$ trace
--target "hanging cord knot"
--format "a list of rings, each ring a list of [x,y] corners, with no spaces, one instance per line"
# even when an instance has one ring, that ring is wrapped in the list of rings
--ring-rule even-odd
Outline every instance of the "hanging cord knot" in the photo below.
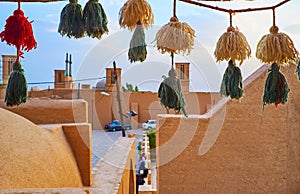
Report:
[[[179,22],[178,18],[175,16],[174,16],[170,18],[170,22]]]
[[[17,62],[14,62],[12,67],[13,71],[24,71],[22,68],[21,63],[19,61],[15,61]]]
[[[277,34],[279,30],[280,29],[276,26],[273,26],[269,29],[270,33],[274,34]]]
[[[169,70],[168,75],[170,77],[176,77],[177,76],[177,72],[173,67]]]
[[[69,3],[73,4],[77,4],[78,2],[78,0],[69,0]]]
[[[13,12],[14,16],[22,15],[20,16],[24,17],[24,12],[20,9],[18,9]]]
[[[274,62],[268,70],[268,72],[277,73],[279,73],[279,69],[280,69],[279,65],[278,65],[275,63]]]
[[[230,22],[228,29],[227,27],[227,32],[234,32],[235,30],[235,29],[232,25],[232,10],[230,10],[229,15],[230,15],[230,19],[229,24]]]

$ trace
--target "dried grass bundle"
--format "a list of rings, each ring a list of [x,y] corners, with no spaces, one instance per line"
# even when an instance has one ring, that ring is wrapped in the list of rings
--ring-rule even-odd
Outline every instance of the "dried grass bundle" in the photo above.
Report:
[[[225,60],[230,60],[236,61],[234,60],[239,60],[241,65],[243,61],[251,55],[251,49],[247,41],[245,36],[240,32],[239,32],[238,28],[235,28],[231,26],[227,28],[227,32],[224,33],[219,39],[217,43],[216,48],[214,52],[214,54],[218,62]]]
[[[165,25],[158,31],[156,35],[156,40],[155,38],[157,48],[160,52],[164,54],[165,52],[172,53],[180,53],[185,54],[185,53],[189,54],[192,49],[192,47],[194,44],[195,31],[186,23],[184,21],[183,23],[179,22],[177,18],[176,17],[172,17],[169,23]]]
[[[126,28],[126,27],[131,30],[135,29],[137,21],[138,22],[139,21],[143,24],[146,29],[151,25],[154,23],[154,16],[150,5],[147,1],[143,0],[128,0],[119,11],[119,25],[122,27]]]
[[[278,64],[284,64],[288,63],[289,60],[296,60],[298,53],[298,52],[294,46],[293,42],[288,35],[287,35],[283,33],[278,33],[278,29],[279,30],[277,26],[272,26],[270,29],[270,34],[264,35],[259,42],[257,46],[256,53],[256,57],[265,63],[270,63],[270,64],[274,62]]]

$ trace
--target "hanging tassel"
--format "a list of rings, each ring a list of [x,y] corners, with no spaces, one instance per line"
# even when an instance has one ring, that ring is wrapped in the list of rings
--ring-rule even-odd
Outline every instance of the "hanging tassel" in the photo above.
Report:
[[[143,0],[128,0],[128,1],[124,3],[123,7],[120,9],[119,14],[119,23],[121,27],[126,28],[126,26],[129,30],[133,30],[136,26],[136,22],[140,21],[144,26],[146,29],[151,25],[154,23],[154,18],[152,10],[150,5],[147,1]]]
[[[145,35],[144,31],[143,26],[140,21],[138,23],[130,42],[130,48],[128,52],[128,57],[131,63],[134,62],[138,61],[142,62],[146,59],[147,53],[145,39]]]
[[[163,55],[165,52],[172,53],[180,53],[185,54],[185,53],[189,54],[192,49],[193,44],[194,46],[194,41],[195,33],[193,29],[186,23],[184,22],[182,23],[178,21],[177,17],[171,17],[170,22],[159,29],[156,35],[156,40],[155,38],[157,48]]]
[[[300,80],[300,61],[299,59],[298,65],[297,65],[295,73],[298,75],[298,79]]]
[[[233,61],[238,60],[240,61],[240,66],[246,58],[249,58],[251,54],[251,50],[245,36],[240,32],[239,32],[238,28],[235,28],[231,26],[227,28],[227,32],[224,33],[219,39],[217,43],[216,48],[214,52],[214,54],[218,62],[225,60],[229,60],[232,59]]]
[[[13,66],[13,70],[10,74],[6,91],[5,101],[7,106],[12,106],[17,105],[17,106],[21,104],[21,103],[25,103],[27,99],[27,84],[26,79],[24,75],[24,70],[23,70],[20,62],[14,62]]]
[[[32,28],[31,24],[24,15],[24,12],[20,9],[18,9],[14,11],[13,15],[9,17],[6,21],[5,29],[0,34],[1,39],[2,41],[6,41],[8,45],[11,45],[18,46],[23,50],[28,51],[36,48],[37,44],[34,37]],[[20,54],[22,53],[17,53]]]
[[[268,63],[270,64],[274,62],[278,64],[285,64],[289,62],[289,60],[296,60],[297,56],[298,56],[298,52],[294,46],[293,42],[288,35],[287,35],[283,33],[279,33],[279,28],[275,25],[270,28],[270,34],[264,35],[259,42],[257,46],[256,53],[256,57],[262,61],[264,63]]]
[[[78,0],[69,0],[69,4],[66,5],[63,9],[60,16],[60,22],[59,24],[58,31],[62,36],[66,35],[69,38],[73,37],[78,39],[84,37],[84,30],[85,32],[82,16],[82,8],[80,4],[78,4]]]
[[[232,60],[231,59],[228,63],[228,66],[223,76],[222,84],[221,85],[220,94],[227,97],[228,96],[229,96],[233,99],[240,99],[243,95],[242,79],[241,72],[239,68],[240,67],[235,66]]]
[[[17,50],[17,57],[16,61],[13,65],[13,70],[10,74],[8,82],[6,89],[5,101],[7,106],[19,105],[26,102],[27,98],[27,86],[26,79],[24,75],[22,67],[19,61],[19,59],[22,55],[21,49],[27,51],[31,50],[36,48],[37,44],[34,37],[32,28],[31,24],[24,15],[23,11],[20,8],[20,2],[18,2],[18,9],[14,11],[13,15],[9,17],[6,21],[5,29],[0,34],[1,40],[6,41],[8,45],[12,45],[16,46]]]
[[[225,60],[229,60],[228,65],[223,77],[220,89],[220,94],[223,96],[230,96],[231,99],[240,99],[243,95],[242,77],[240,69],[236,66],[235,61],[236,60],[240,61],[240,66],[245,59],[250,57],[251,53],[251,49],[247,41],[245,36],[239,31],[237,27],[235,29],[232,25],[232,12],[230,12],[230,26],[228,27],[226,32],[222,34],[218,41],[215,49],[214,54],[218,62]]]
[[[155,38],[157,49],[163,54],[166,52],[173,54],[181,53],[184,54],[189,54],[192,49],[192,47],[194,44],[195,31],[186,23],[185,22],[181,23],[178,19],[176,15],[176,0],[174,0],[173,5],[173,17],[171,17],[170,22],[159,29],[157,33]]]
[[[89,37],[101,39],[101,38],[104,33],[108,33],[107,23],[108,23],[106,14],[101,4],[97,2],[99,1],[97,0],[89,0],[86,4],[83,11],[84,27],[85,25],[86,32]]]
[[[160,98],[160,102],[166,109],[168,114],[169,109],[174,109],[177,113],[181,111],[181,109],[183,113],[187,118],[187,113],[185,109],[185,103],[184,98],[182,92],[180,81],[176,76],[177,76],[177,74],[176,70],[172,67],[168,74],[170,76],[165,78],[161,84],[160,84],[158,92],[158,97]]]
[[[288,86],[288,84],[283,74],[279,71],[280,67],[275,63],[273,63],[269,69],[268,71],[269,73],[266,80],[265,85],[263,97],[263,107],[267,104],[275,103],[276,108],[280,103],[285,104],[288,100],[288,94],[290,90]]]

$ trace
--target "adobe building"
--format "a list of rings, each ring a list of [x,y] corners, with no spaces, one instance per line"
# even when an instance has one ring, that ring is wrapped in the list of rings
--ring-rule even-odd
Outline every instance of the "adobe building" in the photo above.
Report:
[[[60,82],[59,80],[65,80],[68,78],[64,77],[65,70],[55,70],[55,88],[50,90],[36,91],[29,91],[29,96],[32,98],[39,98],[43,97],[63,99],[85,99],[88,103],[88,120],[92,125],[92,129],[104,129],[104,125],[116,119],[120,119],[117,99],[116,84],[113,78],[113,68],[106,68],[106,78],[105,82],[100,81],[95,88],[91,89],[90,85],[81,85],[81,87],[76,89],[65,85],[67,83],[73,86],[72,79],[68,82]],[[121,102],[124,119],[124,123],[130,123],[135,128],[140,128],[142,123],[150,119],[155,119],[157,114],[163,114],[167,112],[161,105],[156,92],[145,91],[133,92],[123,92],[120,88],[121,96]],[[190,72],[189,63],[176,63],[175,67],[178,73],[178,77],[181,82],[182,88],[187,106],[186,107],[188,114],[204,114],[214,104],[220,100],[220,96],[219,93],[200,92],[189,92],[190,76]],[[116,68],[117,76],[119,80],[121,89],[122,84],[122,68]],[[134,117],[129,117],[126,113],[132,110],[134,110],[138,115]],[[108,93],[109,96],[103,94],[103,92]],[[62,79],[57,78],[62,77]],[[170,113],[175,113],[171,111]]]
[[[61,88],[62,89],[73,89],[74,87],[74,85],[72,81],[72,58],[71,53],[69,59],[68,57],[68,53],[66,53],[66,61],[65,59],[66,65],[65,70],[54,70],[54,88],[57,89]]]
[[[0,98],[3,99],[5,98],[5,94],[6,86],[7,85],[10,73],[12,70],[12,66],[13,64],[16,60],[16,55],[2,55],[2,62],[1,73],[2,83],[0,83]]]
[[[288,102],[284,105],[280,104],[277,109],[274,105],[266,105],[262,113],[262,96],[266,78],[268,66],[264,65],[255,72],[244,81],[245,96],[239,101],[223,98],[204,115],[190,115],[188,119],[180,115],[170,115],[162,114],[157,116],[156,147],[158,193],[252,193],[295,194],[300,192],[300,97],[300,83],[295,73],[295,64],[291,64],[281,70],[287,79],[290,89]]]
[[[12,71],[12,66],[13,64],[16,60],[16,55],[2,55],[2,83],[3,85],[7,85],[9,76],[11,71]]]
[[[134,194],[135,182],[136,149],[135,138],[120,137],[111,148],[96,165],[92,170],[92,147],[91,126],[87,121],[87,104],[83,99],[75,100],[32,99],[25,103],[20,111],[16,106],[7,110],[0,108],[0,151],[1,159],[0,182],[0,193],[100,193]],[[0,106],[4,106],[3,101]]]

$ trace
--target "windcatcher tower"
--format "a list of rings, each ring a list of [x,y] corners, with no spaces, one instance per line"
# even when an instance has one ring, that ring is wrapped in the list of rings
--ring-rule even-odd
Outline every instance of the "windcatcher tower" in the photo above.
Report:
[[[182,89],[183,94],[184,93],[188,93],[189,91],[189,84],[190,80],[189,75],[189,70],[190,64],[188,63],[175,63],[176,67],[177,75],[180,80]]]

